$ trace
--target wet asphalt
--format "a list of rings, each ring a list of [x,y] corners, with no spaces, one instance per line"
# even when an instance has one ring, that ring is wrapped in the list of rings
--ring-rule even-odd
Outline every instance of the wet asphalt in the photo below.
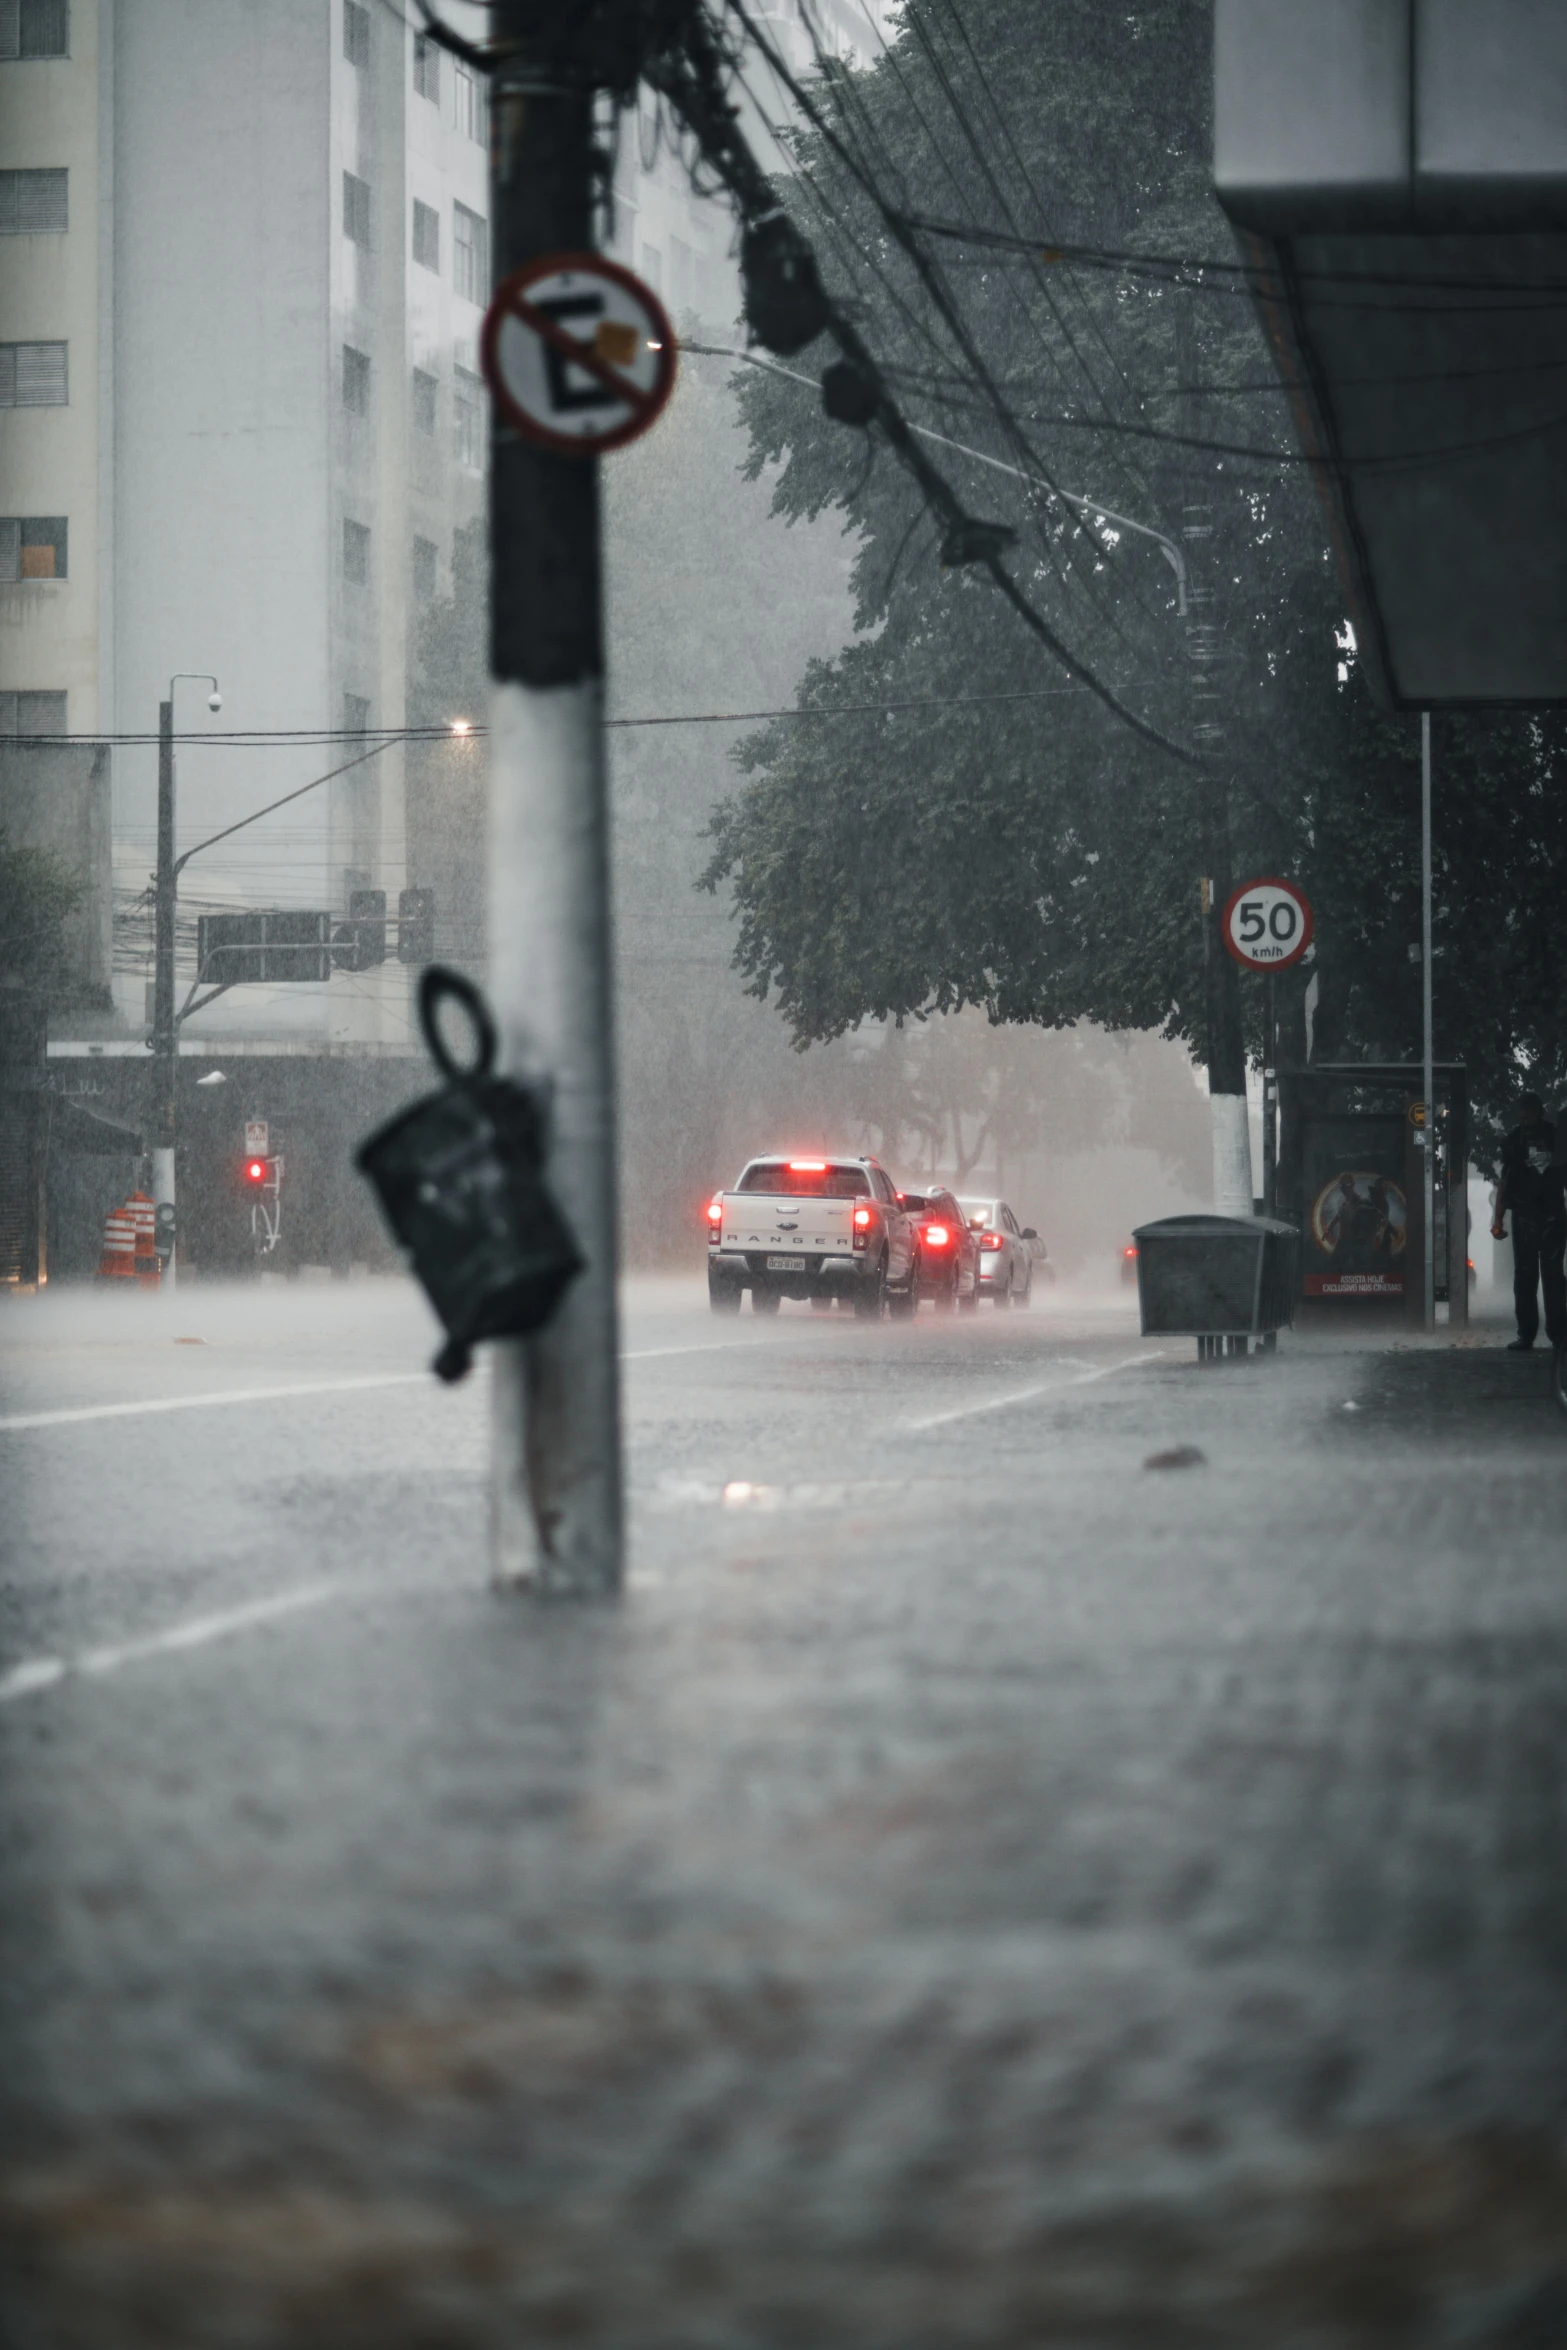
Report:
[[[1554,2348],[1567,2341],[1567,1426],[1550,1401],[1547,1358],[1504,1355],[1498,1326],[1432,1342],[1287,1335],[1276,1358],[1199,1368],[1187,1343],[1141,1339],[1125,1297],[1045,1293],[1031,1310],[866,1327],[844,1314],[716,1321],[693,1281],[629,1283],[625,1335],[632,1562],[618,1603],[540,1604],[487,1586],[482,1375],[450,1392],[422,1374],[435,1340],[417,1295],[395,1281],[16,1301],[0,1314],[0,2331],[6,2350],[444,2350],[555,2343],[652,2350],[955,2350],[956,2345]]]

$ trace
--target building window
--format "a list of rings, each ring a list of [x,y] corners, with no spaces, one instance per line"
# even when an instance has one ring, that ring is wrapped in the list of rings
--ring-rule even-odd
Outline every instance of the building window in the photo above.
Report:
[[[66,517],[0,518],[0,582],[65,579],[67,575],[68,526]]]
[[[485,146],[488,142],[488,121],[486,91],[482,77],[459,60],[454,62],[455,96],[455,116],[457,129],[475,142]]]
[[[65,342],[0,344],[0,408],[67,404],[67,346]]]
[[[411,409],[413,429],[421,435],[434,436],[436,429],[437,378],[417,368],[412,371]]]
[[[411,572],[413,600],[417,606],[424,606],[434,600],[437,590],[437,570],[438,552],[435,543],[421,537],[415,537],[413,542]]]
[[[415,93],[439,105],[439,50],[435,42],[422,35],[416,35],[414,41],[413,72]]]
[[[484,455],[482,379],[459,367],[454,369],[454,434],[455,452],[459,463],[473,470],[482,470]]]
[[[0,234],[64,233],[68,226],[68,170],[62,169],[0,170]]]
[[[62,735],[66,732],[67,698],[65,691],[0,691],[0,736],[45,736]]]
[[[351,584],[367,586],[369,579],[370,541],[371,534],[367,526],[345,519],[343,526],[343,570],[345,579]]]
[[[368,699],[345,691],[343,698],[343,731],[350,736],[364,736],[369,730],[370,704]]]
[[[345,410],[354,415],[364,417],[368,415],[371,365],[368,355],[346,344],[343,348],[342,398]]]
[[[414,262],[434,272],[439,272],[439,214],[435,209],[415,199],[413,205],[412,253]]]
[[[351,65],[361,70],[368,70],[370,63],[370,20],[368,8],[358,4],[358,0],[345,0],[344,13],[344,56]]]
[[[370,246],[370,185],[346,170],[343,175],[343,232],[351,241],[367,252]]]
[[[64,58],[69,54],[68,38],[69,26],[68,0],[0,0],[0,61],[21,59]]]
[[[458,201],[454,206],[454,288],[458,295],[482,306],[488,300],[488,241],[486,220]]]

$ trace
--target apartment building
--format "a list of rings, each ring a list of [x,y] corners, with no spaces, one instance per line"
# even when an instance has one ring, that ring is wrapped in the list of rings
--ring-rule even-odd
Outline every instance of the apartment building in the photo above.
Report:
[[[368,0],[0,0],[0,734],[111,739],[115,876],[122,916],[146,882],[155,846],[156,752],[147,741],[176,672],[214,673],[224,700],[215,719],[199,678],[175,686],[180,848],[231,825],[354,754],[342,738],[403,724],[410,631],[448,579],[453,533],[482,510],[486,425],[476,349],[488,284],[488,126],[482,81]],[[402,756],[396,747],[192,861],[182,877],[182,903],[342,907],[347,889],[407,881]],[[397,964],[316,987],[236,990],[193,1020],[187,1035],[407,1043],[407,974]],[[145,993],[134,917],[122,923],[116,1001],[127,1032],[140,1037]],[[453,17],[483,34],[485,13],[454,4]],[[218,736],[267,736],[243,748]]]

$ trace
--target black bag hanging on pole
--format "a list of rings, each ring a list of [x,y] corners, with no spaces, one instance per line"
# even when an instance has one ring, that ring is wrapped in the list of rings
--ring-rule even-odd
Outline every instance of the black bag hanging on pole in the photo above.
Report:
[[[547,1110],[542,1091],[493,1073],[497,1036],[479,991],[459,973],[433,965],[420,977],[419,1014],[426,1045],[448,1084],[402,1111],[360,1145],[355,1162],[378,1194],[383,1212],[449,1336],[433,1367],[444,1380],[459,1380],[470,1367],[472,1346],[483,1339],[523,1337],[547,1324],[584,1259],[542,1176]],[[438,1011],[445,998],[461,1003],[472,1025],[476,1050],[471,1067],[455,1062],[439,1026]]]

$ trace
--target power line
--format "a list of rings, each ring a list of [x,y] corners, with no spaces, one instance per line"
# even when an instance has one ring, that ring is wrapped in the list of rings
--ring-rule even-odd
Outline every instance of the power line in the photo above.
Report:
[[[997,393],[988,368],[939,273],[826,120],[812,98],[760,30],[742,0],[726,3],[822,138],[875,205],[896,242],[903,248],[972,372],[991,395],[998,420],[1046,488],[1061,493],[1016,420]],[[909,427],[889,392],[871,350],[838,306],[827,299],[827,326],[846,361],[877,394],[875,413],[900,459],[947,522],[950,541],[968,546],[976,541],[981,529],[962,509],[945,477],[915,448]],[[1023,591],[1002,560],[999,546],[991,543],[962,558],[981,565],[1027,627],[1127,725],[1171,754],[1189,761],[1194,755],[1134,712],[1063,639]],[[714,123],[699,68],[689,54],[679,62],[686,69],[683,93],[674,102],[708,108],[709,154],[744,207],[748,201],[759,218],[777,211],[754,159],[732,128]],[[670,58],[663,69],[679,82],[680,67]]]
[[[748,35],[817,132],[869,200],[911,264],[928,297],[988,399],[1002,433],[1047,489],[1056,489],[1049,467],[1034,449],[1019,419],[1002,397],[982,353],[938,267],[923,252],[905,224],[909,217],[887,201],[866,161],[851,152],[775,48],[761,33],[743,0],[727,0]],[[1073,571],[1108,625],[1132,649],[1114,613],[1103,606],[1091,582]],[[1060,577],[1060,567],[1052,544],[1047,539],[1047,552]],[[1096,547],[1096,554],[1102,562],[1107,551]],[[837,81],[835,72],[827,81],[830,88]],[[1062,500],[1071,513],[1071,500]]]

